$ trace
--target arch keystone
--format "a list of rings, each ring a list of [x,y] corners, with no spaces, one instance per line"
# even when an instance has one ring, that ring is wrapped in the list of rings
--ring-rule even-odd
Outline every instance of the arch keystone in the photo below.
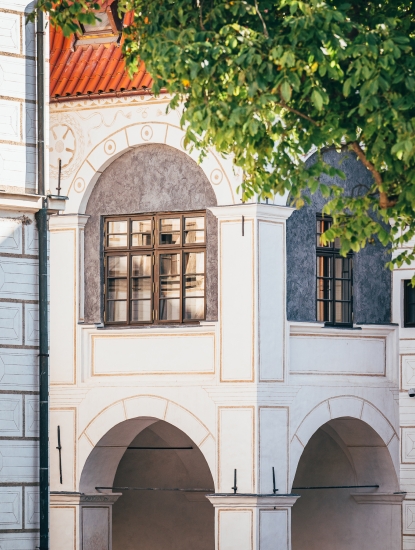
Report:
[[[164,418],[168,402],[166,399],[156,397],[141,396],[130,398],[124,400],[126,414],[126,418],[129,419],[139,417],[153,417],[158,419],[162,419]]]
[[[360,418],[362,413],[364,402],[362,399],[350,396],[351,397],[339,397],[333,398],[329,400],[329,404],[331,415],[331,419],[335,419],[335,418],[351,416],[355,418]]]

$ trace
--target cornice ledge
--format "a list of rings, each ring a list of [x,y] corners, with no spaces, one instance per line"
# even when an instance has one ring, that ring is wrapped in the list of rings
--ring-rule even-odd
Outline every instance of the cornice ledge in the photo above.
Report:
[[[91,388],[83,388],[63,386],[58,386],[50,385],[50,401],[52,407],[57,407],[65,405],[70,405],[74,406],[80,404],[85,398],[90,389]]]
[[[33,194],[2,192],[0,195],[0,210],[7,210],[23,212],[27,212],[34,213],[38,211],[42,208],[42,197],[38,195]]]
[[[405,499],[406,493],[402,492],[392,493],[361,493],[357,492],[355,493],[351,493],[351,495],[358,504],[373,504],[396,505],[401,505],[402,501]]]
[[[214,507],[223,507],[221,506],[236,508],[249,506],[250,507],[272,507],[273,509],[282,508],[284,509],[292,507],[300,497],[300,495],[292,494],[283,494],[279,495],[269,494],[209,494],[205,497],[211,502]]]
[[[285,206],[270,204],[265,204],[254,202],[250,203],[245,203],[212,207],[207,208],[219,219],[222,220],[240,220],[242,215],[248,218],[256,218],[265,221],[287,220],[295,209]]]

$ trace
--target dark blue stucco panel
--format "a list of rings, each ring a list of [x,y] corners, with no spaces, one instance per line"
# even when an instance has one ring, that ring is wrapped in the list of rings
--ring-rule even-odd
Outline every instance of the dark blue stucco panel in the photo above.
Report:
[[[287,319],[294,321],[311,322],[316,321],[316,214],[322,211],[325,201],[319,192],[311,196],[311,204],[293,213],[287,222]],[[378,242],[368,246],[354,256],[353,286],[354,300],[354,323],[375,324],[389,323],[391,319],[391,272],[384,266],[388,259],[388,253]],[[346,180],[322,176],[324,183],[335,183],[342,186],[347,194],[351,194],[355,187],[361,185],[371,185],[371,174],[352,153],[340,154],[334,151],[328,151],[324,157],[329,164],[340,167],[346,176]],[[312,163],[314,159],[313,155],[306,163]]]

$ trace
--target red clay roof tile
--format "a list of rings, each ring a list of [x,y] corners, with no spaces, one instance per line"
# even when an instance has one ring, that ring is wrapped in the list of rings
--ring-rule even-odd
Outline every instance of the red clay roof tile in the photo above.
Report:
[[[144,63],[142,61],[138,71],[131,80],[125,66],[125,61],[122,56],[121,45],[117,43],[108,43],[82,44],[82,41],[76,42],[75,35],[65,39],[61,30],[50,27],[50,92],[51,98],[67,98],[98,93],[100,94],[122,92],[127,95],[129,91],[147,90],[151,88],[152,78],[146,71]],[[125,14],[123,26],[131,24],[133,17],[133,12]],[[114,0],[103,0],[102,7],[108,7]]]

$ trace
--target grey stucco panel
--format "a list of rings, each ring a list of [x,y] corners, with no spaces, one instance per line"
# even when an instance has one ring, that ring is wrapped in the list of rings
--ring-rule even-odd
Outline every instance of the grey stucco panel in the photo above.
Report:
[[[316,214],[321,212],[326,201],[319,192],[311,196],[311,204],[293,213],[287,221],[287,319],[294,321],[311,322],[316,321]],[[377,241],[354,255],[353,266],[353,306],[355,323],[389,323],[391,318],[391,272],[384,267],[388,259],[388,252]],[[322,181],[329,184],[336,184],[343,187],[347,196],[353,192],[358,193],[360,185],[371,186],[371,174],[352,153],[339,154],[335,151],[328,151],[324,156],[326,162],[341,169],[346,174],[346,180],[322,176]],[[315,155],[306,162],[310,164],[314,163]]]
[[[84,318],[86,323],[100,323],[103,319],[102,286],[103,278],[103,254],[102,231],[103,215],[121,215],[151,212],[203,210],[217,205],[215,194],[211,185],[200,167],[185,154],[165,145],[151,144],[133,149],[114,161],[103,173],[95,185],[88,202],[86,212],[89,218],[85,228],[85,313]],[[216,320],[218,307],[217,272],[217,221],[211,212],[207,212],[207,273],[206,282],[207,320]]]

